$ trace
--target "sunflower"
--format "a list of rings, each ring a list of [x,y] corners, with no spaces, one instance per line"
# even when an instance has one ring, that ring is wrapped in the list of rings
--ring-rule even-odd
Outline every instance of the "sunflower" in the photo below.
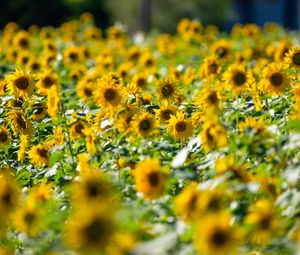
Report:
[[[291,48],[286,55],[285,60],[285,61],[289,66],[290,67],[297,67],[295,68],[300,69],[300,47],[294,47],[296,48]]]
[[[95,83],[93,79],[87,76],[85,77],[84,77],[77,83],[76,90],[77,94],[80,98],[82,100],[86,102],[89,101],[91,101],[93,97],[93,92],[94,92],[96,88]]]
[[[139,111],[137,107],[131,106],[126,106],[126,108],[125,108],[118,113],[115,123],[116,128],[120,131],[119,132],[125,135],[126,135],[132,131],[132,122],[134,118],[134,117]]]
[[[13,213],[11,217],[12,218],[12,222],[15,227],[19,232],[28,234],[29,236],[34,237],[41,231],[43,222],[42,217],[43,217],[41,208],[38,207],[31,203],[28,202],[28,201],[24,204]]]
[[[73,183],[72,187],[73,201],[76,201],[78,207],[84,203],[90,204],[95,203],[106,200],[110,201],[112,197],[111,187],[103,174],[99,169],[95,169],[90,166],[88,162],[81,164],[80,170],[79,181]],[[111,200],[110,204],[112,205]]]
[[[140,50],[138,46],[134,45],[129,48],[128,49],[125,53],[126,54],[125,57],[127,60],[134,63],[137,62],[140,56]]]
[[[27,198],[29,203],[36,204],[43,204],[50,200],[52,196],[52,184],[47,184],[47,183],[43,181],[42,183],[37,186],[31,188],[30,190]]]
[[[219,91],[210,87],[211,86],[204,86],[204,87],[201,91],[196,97],[195,100],[195,104],[198,105],[202,105],[204,110],[211,112],[215,114],[220,112],[221,108],[221,96]]]
[[[225,59],[229,57],[231,53],[231,43],[225,40],[217,40],[216,42],[212,44],[211,49],[214,55],[220,59]]]
[[[126,232],[117,232],[112,238],[112,239],[107,248],[107,255],[121,255],[130,254],[132,249],[134,246],[136,242],[136,238],[131,234]]]
[[[139,115],[134,116],[132,123],[133,131],[136,131],[139,136],[143,137],[150,136],[155,134],[157,130],[157,122],[154,116],[147,112],[144,112]]]
[[[28,135],[22,134],[20,136],[20,148],[19,148],[17,156],[18,156],[18,161],[23,162],[25,158],[25,154],[27,150],[29,141],[29,139]]]
[[[25,66],[34,73],[38,73],[41,69],[42,66],[40,61],[34,58],[35,59],[30,59],[27,65]]]
[[[251,230],[250,237],[253,243],[262,244],[267,244],[268,242],[280,226],[279,219],[276,210],[273,206],[272,201],[265,199],[260,199],[253,205],[250,208],[249,214],[245,217],[245,223],[251,226]]]
[[[80,53],[80,48],[76,46],[69,46],[63,53],[63,57],[64,63],[65,65],[72,64],[77,64],[81,62],[83,56]]]
[[[176,197],[174,203],[176,213],[185,221],[188,222],[193,221],[198,219],[200,215],[199,214],[198,206],[197,206],[199,202],[198,201],[200,197],[200,194],[197,183],[191,183],[178,195]]]
[[[213,56],[205,58],[203,65],[200,70],[201,77],[202,76],[208,78],[213,78],[217,76],[220,72],[221,70],[221,66],[218,60],[215,56]]]
[[[165,104],[161,105],[159,109],[154,110],[156,116],[159,120],[161,123],[166,124],[170,119],[172,115],[176,115],[177,110],[176,107],[173,106],[168,104],[169,103],[163,103]]]
[[[24,67],[29,63],[31,59],[33,59],[32,53],[29,52],[29,51],[26,51],[19,53],[16,60],[16,64],[19,66]]]
[[[82,137],[84,137],[84,132],[83,132],[86,126],[84,122],[80,119],[75,122],[76,123],[71,124],[70,131],[70,135],[72,139],[72,140]]]
[[[284,70],[284,68],[283,64],[272,63],[265,67],[262,74],[263,77],[262,84],[265,87],[266,91],[270,91],[271,93],[276,95],[278,94],[282,94],[290,85],[290,79],[287,74]]]
[[[121,64],[118,66],[117,72],[120,77],[124,80],[128,80],[129,77],[132,69],[132,64],[130,62],[126,62]]]
[[[194,237],[195,241],[196,250],[201,254],[213,255],[224,254],[235,254],[236,250],[242,239],[241,231],[240,231],[234,226],[230,225],[231,219],[229,214],[225,212],[217,214],[212,214],[206,217],[198,223]]]
[[[114,235],[116,226],[112,211],[107,204],[101,204],[95,207],[93,204],[88,206],[82,206],[79,211],[78,209],[75,213],[66,223],[63,237],[65,245],[68,247],[78,251],[82,254],[98,254],[105,250],[109,242]]]
[[[44,118],[47,113],[46,104],[41,102],[36,102],[38,103],[34,103],[31,108],[33,111],[31,116],[29,117],[32,119],[36,121],[40,121]]]
[[[55,86],[51,86],[51,87],[47,94],[47,104],[46,102],[47,107],[47,111],[50,116],[53,120],[55,120],[57,119],[57,115],[59,110],[59,104],[60,100],[58,88]]]
[[[141,56],[139,60],[140,63],[143,68],[147,69],[151,72],[154,72],[156,68],[155,63],[156,63],[156,59],[155,58],[151,52],[144,52]]]
[[[103,108],[110,110],[113,110],[119,107],[120,107],[122,99],[122,90],[120,86],[116,85],[116,81],[113,79],[99,79],[98,82],[95,94],[95,98],[96,102],[100,104]]]
[[[13,45],[17,47],[18,49],[23,50],[29,50],[31,47],[32,41],[31,43],[31,38],[29,33],[25,31],[19,31],[14,37],[13,41]]]
[[[86,127],[83,131],[84,136],[85,134],[85,142],[87,151],[92,154],[96,153],[97,150],[96,145],[96,135],[94,129],[91,127]]]
[[[39,80],[36,85],[39,90],[40,93],[44,95],[46,95],[49,91],[52,86],[58,86],[58,76],[50,69],[44,69],[43,72],[38,75],[38,78]]]
[[[183,113],[178,111],[176,115],[171,115],[171,116],[168,122],[167,127],[171,135],[177,139],[186,139],[192,136],[193,132],[193,126],[191,121],[185,118]]]
[[[239,130],[241,133],[246,133],[250,131],[255,132],[253,133],[257,135],[261,134],[267,130],[267,128],[264,123],[265,119],[266,118],[262,117],[258,119],[256,119],[252,117],[246,117],[243,122],[241,122],[238,124]]]
[[[8,115],[8,121],[11,125],[15,135],[22,134],[27,134],[27,135],[31,133],[31,122],[26,118],[22,112],[14,109],[10,111]]]
[[[13,210],[14,210],[20,201],[20,191],[13,177],[8,169],[1,169],[0,167],[1,172],[0,173],[0,209],[1,217],[3,217]]]
[[[32,147],[29,152],[29,157],[33,164],[34,164],[39,167],[45,164],[46,165],[48,164],[50,157],[49,149],[47,145],[46,145],[39,144]]]
[[[136,85],[139,88],[143,89],[143,90],[147,88],[148,82],[148,78],[146,74],[141,72],[136,74],[132,77],[132,83]]]
[[[221,148],[227,145],[227,133],[224,127],[217,121],[210,121],[206,120],[204,124],[203,129],[200,134],[202,141],[202,145],[205,151],[209,151],[214,149]]]
[[[135,181],[135,188],[137,192],[141,192],[145,199],[156,199],[160,197],[164,194],[167,177],[166,171],[161,170],[160,161],[156,159],[146,159],[143,161],[138,163],[133,173]]]
[[[231,89],[235,94],[239,94],[248,90],[249,90],[250,86],[254,81],[251,71],[248,70],[243,66],[235,64],[232,64],[224,74],[223,79],[227,88],[231,88]]]
[[[212,189],[202,190],[199,194],[199,198],[197,202],[197,205],[198,215],[204,216],[213,213],[217,213],[221,212],[225,208],[227,200],[226,194],[227,196],[227,194],[225,189],[219,186],[217,187]]]
[[[33,92],[34,86],[34,81],[32,75],[23,71],[22,69],[18,68],[17,68],[15,72],[10,74],[6,75],[5,80],[7,84],[7,88],[10,93],[10,94],[14,94],[16,98],[23,97],[27,98],[31,96]]]
[[[216,170],[218,174],[222,174],[230,172],[231,174],[231,179],[235,179],[239,180],[243,182],[248,182],[252,180],[252,177],[248,170],[250,166],[247,163],[243,164],[236,162],[235,163],[234,155],[229,155],[228,157],[220,158],[219,157],[216,161]]]
[[[280,42],[276,50],[274,55],[274,59],[276,62],[280,62],[284,60],[286,56],[286,55],[289,51],[289,50],[292,46],[292,42],[289,40],[284,40]]]
[[[157,90],[156,89],[158,97],[161,100],[167,100],[168,102],[172,102],[176,101],[177,91],[178,93],[177,85],[178,87],[178,81],[174,80],[172,77],[168,77],[163,79],[158,83]]]
[[[7,147],[10,143],[11,141],[11,136],[10,131],[7,129],[8,128],[2,125],[0,125],[0,151],[3,148]]]

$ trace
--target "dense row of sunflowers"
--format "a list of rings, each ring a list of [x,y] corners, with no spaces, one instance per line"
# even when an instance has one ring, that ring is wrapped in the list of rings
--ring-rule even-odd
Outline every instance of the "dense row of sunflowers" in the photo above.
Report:
[[[275,24],[267,24],[263,29],[252,24],[234,26],[230,34],[221,33],[215,26],[203,27],[199,21],[181,20],[175,35],[164,34],[144,36],[139,34],[130,39],[121,26],[114,26],[103,32],[93,24],[93,16],[84,13],[78,20],[65,23],[58,28],[32,26],[26,31],[14,23],[7,24],[1,34],[0,127],[0,254],[107,254],[111,255],[140,254],[296,254],[300,240],[300,170],[299,166],[300,124],[300,61],[299,34],[286,31]]]

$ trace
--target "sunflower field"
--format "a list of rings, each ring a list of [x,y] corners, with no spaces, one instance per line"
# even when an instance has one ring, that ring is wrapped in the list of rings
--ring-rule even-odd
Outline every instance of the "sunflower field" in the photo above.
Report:
[[[253,24],[235,25],[230,33],[220,32],[216,26],[204,26],[198,21],[186,19],[180,20],[175,35],[153,32],[148,35],[140,34],[129,37],[121,24],[113,26],[104,31],[96,27],[92,16],[86,12],[79,19],[65,22],[59,28],[30,26],[26,31],[14,23],[7,23],[0,36],[0,254],[57,255],[61,254],[145,255],[177,254],[181,255],[266,254],[300,254],[300,60],[299,33],[286,30],[278,25],[270,23],[261,28]]]

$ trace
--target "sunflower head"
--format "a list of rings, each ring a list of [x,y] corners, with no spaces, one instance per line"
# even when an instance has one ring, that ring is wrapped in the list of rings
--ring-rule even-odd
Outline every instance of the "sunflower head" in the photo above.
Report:
[[[153,159],[147,159],[142,162],[138,163],[135,169],[133,175],[134,173],[136,191],[142,193],[146,199],[156,199],[163,195],[165,190],[165,186],[167,178],[167,174],[163,171],[160,165],[160,161]]]
[[[11,140],[11,136],[10,132],[7,128],[7,127],[0,125],[0,150],[6,147],[10,144]]]
[[[261,244],[265,244],[269,241],[272,236],[279,228],[280,224],[278,216],[276,211],[273,206],[272,202],[266,199],[259,199],[255,204],[251,206],[248,214],[246,217],[245,222],[253,229],[250,233],[250,237],[253,243]]]
[[[248,90],[249,90],[251,84],[254,82],[253,77],[251,72],[244,67],[236,64],[232,64],[224,74],[223,77],[226,86],[232,90],[235,94],[239,94]]]
[[[0,212],[2,217],[4,217],[16,207],[20,201],[20,193],[19,189],[14,180],[9,169],[6,169],[0,168]]]
[[[47,165],[49,163],[50,155],[49,149],[47,145],[46,145],[39,144],[32,147],[29,152],[29,157],[33,164],[39,167],[43,165]]]
[[[18,98],[21,97],[27,98],[31,96],[33,92],[34,86],[34,82],[33,78],[31,74],[26,72],[19,68],[14,72],[15,73],[9,74],[5,77],[5,80],[7,84],[8,91],[16,97]]]
[[[200,216],[198,208],[198,206],[200,195],[200,191],[199,191],[197,183],[192,183],[189,185],[176,197],[174,202],[175,206],[175,210],[178,215],[184,220],[188,222],[196,220]]]
[[[171,77],[169,77],[162,79],[158,84],[157,89],[157,93],[160,100],[166,100],[170,102],[172,102],[176,101],[177,91],[178,93],[177,85],[178,87],[178,82]]]
[[[21,111],[13,109],[9,112],[8,119],[9,122],[12,126],[13,130],[15,134],[30,134],[31,130],[31,123],[24,115]]]
[[[282,94],[290,85],[290,80],[288,74],[286,73],[282,64],[272,63],[265,67],[262,74],[263,78],[262,83],[266,90],[271,92],[273,94]]]
[[[37,235],[40,231],[42,228],[42,210],[34,205],[34,204],[30,203],[27,201],[24,205],[14,212],[12,216],[13,224],[19,232],[28,234],[29,236],[33,237]]]
[[[80,209],[75,212],[65,226],[64,237],[64,242],[66,246],[75,250],[79,251],[83,254],[96,254],[100,251],[104,251],[112,237],[115,231],[116,224],[113,215],[113,211],[107,206],[101,204],[96,206],[92,204],[87,207],[85,206],[80,207]]]
[[[226,253],[234,254],[238,246],[242,240],[242,234],[240,230],[230,224],[230,215],[226,212],[219,214],[212,214],[206,217],[199,221],[196,229],[195,242],[196,249],[200,253],[212,255],[215,254],[219,255]]]
[[[183,113],[181,112],[179,112],[175,115],[171,115],[171,116],[168,122],[167,127],[171,135],[177,139],[186,139],[192,136],[193,132],[193,127],[192,122],[188,119],[185,118]]]
[[[134,117],[132,125],[133,125],[133,129],[139,136],[143,137],[150,136],[155,134],[157,130],[157,122],[154,116],[151,114],[147,112],[143,112],[143,113],[139,115]]]
[[[108,78],[106,77],[105,77],[99,80],[98,81],[95,94],[95,100],[104,108],[105,108],[109,110],[115,110],[116,108],[121,106],[122,98],[122,88],[118,85],[116,85],[120,83],[119,82],[118,76],[112,76]]]
[[[52,86],[58,86],[58,78],[56,74],[50,69],[45,69],[41,74],[40,72],[39,77],[38,75],[39,80],[36,85],[41,93],[46,94]]]
[[[285,61],[290,67],[294,67],[298,69],[300,69],[300,47],[295,47],[297,48],[291,48],[286,55],[285,60]]]
[[[220,59],[225,59],[229,57],[231,52],[231,46],[230,42],[223,40],[217,40],[211,47],[212,51],[215,56]]]

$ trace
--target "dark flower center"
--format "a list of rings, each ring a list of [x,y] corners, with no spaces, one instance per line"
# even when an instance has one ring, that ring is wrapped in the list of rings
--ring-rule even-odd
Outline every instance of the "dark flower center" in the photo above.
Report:
[[[210,73],[214,74],[214,72],[215,74],[218,68],[218,65],[216,63],[212,63],[210,64],[209,64],[208,68]]]
[[[228,50],[226,48],[222,47],[218,48],[216,52],[217,54],[220,58],[224,58],[228,53]]]
[[[208,101],[212,104],[214,104],[218,102],[218,97],[216,93],[214,92],[213,92],[209,94],[208,97]]]
[[[234,80],[235,85],[239,86],[243,85],[246,81],[246,77],[244,73],[239,71],[235,73],[233,77],[233,82]]]
[[[270,215],[267,215],[265,216],[260,220],[259,225],[261,229],[268,230],[270,228],[271,224],[271,219]]]
[[[29,43],[27,39],[26,38],[22,38],[19,42],[19,45],[23,48],[28,48],[29,47]]]
[[[43,158],[47,159],[48,157],[48,150],[44,149],[37,149],[37,152],[39,155],[40,156]]]
[[[36,218],[35,214],[30,212],[27,212],[24,216],[24,222],[29,225],[32,225],[34,222]]]
[[[99,183],[95,182],[92,182],[92,181],[88,183],[87,186],[87,192],[90,197],[95,197],[101,193],[101,191]]]
[[[145,63],[146,67],[147,65],[148,67],[153,65],[154,63],[152,59],[147,59]]]
[[[78,54],[74,52],[71,52],[69,55],[69,59],[72,61],[77,61],[78,59]]]
[[[116,91],[114,89],[110,88],[108,89],[106,89],[104,93],[104,96],[107,101],[113,101],[115,99],[116,95]]]
[[[22,90],[26,90],[28,88],[29,84],[29,83],[28,79],[24,77],[19,77],[21,78],[17,78],[15,81],[15,84],[18,89]]]
[[[186,130],[186,125],[184,121],[180,121],[176,123],[175,128],[177,132],[182,132]]]
[[[150,121],[147,119],[145,119],[141,121],[139,125],[140,129],[144,131],[146,131],[150,129]]]
[[[139,78],[137,81],[137,85],[140,87],[144,87],[146,84],[146,80],[143,78]]]
[[[159,182],[159,178],[158,173],[153,172],[149,174],[148,173],[148,178],[149,182],[151,185],[152,186],[157,186],[157,185]]]
[[[166,85],[162,87],[162,94],[166,97],[170,97],[173,93],[174,90],[172,86],[170,85]]]
[[[215,247],[221,246],[225,244],[228,240],[228,232],[224,230],[220,229],[217,229],[215,232],[211,237],[211,241]]]
[[[27,125],[23,118],[20,114],[17,114],[16,119],[17,124],[23,129],[26,129],[27,127]]]
[[[84,88],[84,92],[87,97],[91,97],[92,95],[92,91],[89,89],[88,88]]]
[[[170,110],[166,109],[168,110],[163,110],[162,113],[162,117],[164,120],[168,120],[172,117],[170,115],[174,113],[172,112],[174,111]]]
[[[12,200],[12,195],[10,190],[8,190],[2,195],[1,199],[5,204],[9,206],[12,205],[13,201]]]
[[[283,81],[283,77],[282,74],[278,73],[273,73],[270,77],[270,81],[273,86],[277,87],[281,85],[282,85]]]
[[[103,243],[105,238],[107,234],[106,232],[107,226],[106,228],[106,223],[104,220],[95,218],[90,224],[86,226],[83,230],[87,238],[87,242],[89,242],[93,244],[96,244]]]
[[[294,54],[292,59],[294,64],[298,66],[299,64],[300,66],[300,53],[298,52]]]
[[[75,128],[76,133],[81,134],[82,134],[82,129],[83,131],[84,127],[82,123],[78,123],[76,124],[74,130]]]
[[[54,79],[51,79],[53,78],[48,76],[43,79],[43,83],[45,88],[49,88],[55,83]]]
[[[2,131],[1,133],[0,131],[0,142],[2,142],[2,143],[7,141],[8,140],[8,136],[6,132]]]

